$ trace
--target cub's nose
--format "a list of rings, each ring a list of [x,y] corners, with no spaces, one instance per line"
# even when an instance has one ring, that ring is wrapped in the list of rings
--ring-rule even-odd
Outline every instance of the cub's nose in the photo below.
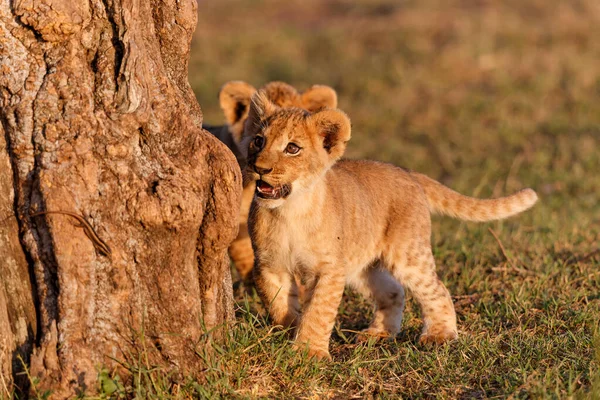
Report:
[[[273,168],[262,168],[256,165],[253,165],[253,169],[260,175],[265,175],[270,173],[271,171],[272,173]]]

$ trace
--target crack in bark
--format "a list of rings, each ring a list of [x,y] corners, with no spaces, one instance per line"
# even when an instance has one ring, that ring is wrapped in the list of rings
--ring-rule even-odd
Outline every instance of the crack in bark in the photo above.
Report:
[[[106,14],[107,19],[111,27],[112,33],[112,39],[111,41],[115,50],[114,61],[114,71],[115,91],[115,95],[119,90],[119,79],[121,67],[125,53],[125,46],[123,42],[120,37],[119,26],[116,21],[114,13],[117,13],[114,9],[114,3],[111,5],[109,5],[109,0],[101,0]]]
[[[39,259],[39,265],[34,265],[37,280],[42,278],[47,290],[46,297],[44,300],[44,304],[48,317],[48,321],[44,321],[45,324],[40,323],[45,332],[49,328],[53,321],[58,321],[58,304],[57,302],[60,292],[57,282],[58,277],[56,272],[58,265],[49,229],[46,223],[35,223],[35,230],[28,217],[28,225],[38,246],[38,251],[43,254]],[[40,164],[41,154],[36,152],[35,133],[37,128],[42,129],[38,126],[37,111],[37,105],[39,97],[50,74],[46,54],[44,54],[44,72],[36,94],[32,102],[32,119],[33,123],[32,130],[30,137],[34,156],[33,168],[28,176],[27,187],[29,191],[27,199],[23,199],[25,203],[22,207],[25,215],[29,211],[36,198],[42,199],[43,197],[40,186],[40,179],[39,174],[41,169]],[[38,204],[39,209],[45,209],[45,204]]]
[[[14,135],[20,124],[18,112],[14,112],[16,108],[9,99],[0,110],[0,121],[6,145],[6,149],[12,177],[11,181],[14,195],[12,205],[14,216],[18,231],[17,235],[20,251],[26,263],[29,287],[29,297],[33,311],[33,319],[26,319],[27,329],[27,336],[15,343],[19,345],[13,350],[12,362],[12,381],[15,385],[16,391],[22,393],[25,397],[28,392],[30,382],[22,376],[24,365],[30,364],[30,357],[33,347],[38,344],[42,331],[41,322],[41,313],[39,308],[40,300],[38,292],[38,287],[34,272],[34,261],[25,240],[25,233],[27,229],[24,221],[21,217],[20,204],[25,198],[21,189],[19,174],[19,158],[17,154]],[[21,29],[26,32],[31,32],[39,41],[39,37],[35,31],[21,22],[17,17],[11,1],[8,7],[14,23],[14,29]],[[26,44],[9,29],[10,22],[3,21],[4,32],[26,49]],[[10,99],[19,95],[6,86]],[[24,311],[28,304],[19,304]],[[8,113],[12,113],[12,122],[8,118]],[[21,83],[26,86],[26,77]],[[28,318],[22,314],[19,318]]]
[[[99,69],[98,62],[99,54],[99,50],[97,49],[95,50],[93,60],[89,64],[91,70],[93,75],[92,86],[93,84],[92,90],[94,94],[92,101],[94,114],[96,114],[97,110],[97,84],[96,82],[98,78]]]
[[[26,249],[23,238],[23,220],[19,218],[18,205],[19,198],[17,194],[19,193],[18,184],[18,177],[15,164],[15,156],[12,147],[8,124],[4,113],[0,113],[0,121],[5,136],[6,146],[6,150],[10,162],[10,166],[13,178],[12,183],[15,195],[13,199],[13,210],[19,231],[18,232],[19,245],[27,263],[28,276],[32,292],[31,294],[35,313],[35,332],[28,326],[27,340],[15,348],[12,359],[12,380],[15,384],[17,391],[26,396],[29,389],[29,381],[21,376],[23,369],[22,363],[18,360],[18,356],[21,356],[24,363],[29,366],[30,360],[30,354],[33,347],[37,345],[41,334],[41,326],[40,322],[41,318],[39,307],[39,298],[37,290],[37,284],[34,273],[33,262],[31,255]]]

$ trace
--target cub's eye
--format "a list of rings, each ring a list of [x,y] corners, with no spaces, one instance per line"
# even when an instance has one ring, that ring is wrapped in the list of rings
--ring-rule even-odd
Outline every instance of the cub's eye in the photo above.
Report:
[[[292,155],[298,154],[298,153],[301,149],[299,146],[293,143],[289,143],[286,147],[285,149],[285,153]]]
[[[261,136],[256,136],[253,141],[255,147],[260,148],[258,149],[262,148],[262,147],[264,143],[264,138]]]

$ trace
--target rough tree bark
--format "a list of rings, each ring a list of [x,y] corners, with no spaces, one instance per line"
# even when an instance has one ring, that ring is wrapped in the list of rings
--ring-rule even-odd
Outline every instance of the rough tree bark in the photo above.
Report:
[[[202,114],[188,83],[187,67],[191,38],[198,18],[195,0],[0,0],[0,394],[5,395],[20,367],[19,354],[30,367],[31,374],[40,378],[38,390],[52,389],[54,398],[68,398],[82,391],[96,391],[97,365],[118,366],[116,362],[135,352],[143,330],[156,361],[172,367],[184,374],[195,374],[199,361],[193,350],[206,330],[219,326],[232,317],[231,281],[226,249],[236,233],[242,180],[234,157],[221,143],[201,128]],[[80,214],[113,252],[105,257],[74,218],[57,213],[31,217],[32,212],[61,210]]]

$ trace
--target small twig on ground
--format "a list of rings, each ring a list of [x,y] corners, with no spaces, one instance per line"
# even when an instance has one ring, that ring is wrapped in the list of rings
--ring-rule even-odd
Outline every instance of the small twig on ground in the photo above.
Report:
[[[510,258],[509,258],[503,245],[499,238],[494,231],[490,228],[488,228],[489,231],[493,236],[497,242],[500,248],[502,253],[506,259],[507,261],[511,266],[514,270],[515,267]]]
[[[529,271],[521,268],[516,267],[509,256],[508,255],[502,243],[496,233],[490,228],[488,228],[489,231],[493,236],[497,242],[500,248],[503,255],[507,261],[513,271],[523,274],[530,274],[533,273]],[[502,268],[492,268],[492,270],[502,270]]]

